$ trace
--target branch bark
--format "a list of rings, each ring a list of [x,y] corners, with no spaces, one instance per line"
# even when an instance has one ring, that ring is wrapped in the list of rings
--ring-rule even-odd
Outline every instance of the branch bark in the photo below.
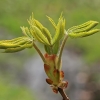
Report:
[[[63,89],[59,88],[58,89],[59,92],[63,98],[63,100],[70,100],[66,94]]]

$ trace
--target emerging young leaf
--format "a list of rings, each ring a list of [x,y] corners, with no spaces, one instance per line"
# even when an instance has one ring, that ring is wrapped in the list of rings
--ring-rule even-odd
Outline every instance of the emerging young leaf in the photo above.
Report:
[[[90,30],[95,27],[98,23],[97,21],[89,21],[87,22],[77,26],[73,26],[72,28],[68,29],[67,34],[68,32],[68,36],[73,38],[84,37],[91,35],[100,31],[99,29],[96,29]]]
[[[36,40],[44,44],[46,43],[40,39],[42,38],[38,37],[38,36],[34,30],[30,28],[30,31],[33,36],[35,39]]]
[[[48,29],[44,27],[43,26],[42,31],[43,33],[48,40],[51,45],[52,43],[52,38],[50,33]]]
[[[5,49],[5,54],[6,52],[9,53],[20,51],[26,48],[28,48],[32,47],[32,40],[31,42],[30,38],[23,36],[24,37],[19,37],[14,39],[8,40],[1,40],[0,43],[0,49]],[[31,45],[31,46],[30,47],[30,45]]]
[[[33,14],[28,21],[28,22],[30,26],[30,32],[33,37],[37,40],[45,45],[51,45],[52,38],[50,33],[48,29],[43,26],[38,20],[34,19]]]
[[[49,43],[51,43],[52,39],[51,35],[48,29],[43,26],[38,20],[34,19],[34,25],[44,34],[42,35],[46,35],[44,36],[48,39]]]
[[[27,28],[29,27],[23,27],[25,26],[21,27],[22,31],[24,34],[24,35],[28,37],[32,40],[34,39],[34,38],[30,32],[31,31]]]
[[[59,41],[64,35],[65,27],[65,19],[61,16],[59,19],[56,29],[56,32],[53,38],[53,43],[51,44],[55,44],[54,43]]]
[[[56,30],[56,25],[52,18],[51,19],[48,15],[47,17],[51,23],[54,27]]]
[[[34,45],[31,43],[25,43],[25,44],[18,47],[13,48],[9,48],[5,49],[4,53],[11,53],[18,52],[25,49],[26,48],[30,48]]]
[[[45,38],[45,36],[38,27],[34,26],[33,25],[32,30],[34,30],[34,33],[32,34],[34,34],[36,39],[40,42],[41,42],[46,45],[50,45],[50,43],[47,38],[46,36]]]

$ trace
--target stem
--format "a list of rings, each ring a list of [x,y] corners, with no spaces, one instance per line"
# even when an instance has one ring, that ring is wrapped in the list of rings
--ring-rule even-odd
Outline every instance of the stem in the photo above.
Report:
[[[61,56],[62,56],[63,49],[65,45],[66,41],[68,37],[68,35],[66,33],[65,37],[62,42],[60,49],[58,59],[59,57],[58,62],[58,69],[60,69]]]
[[[50,47],[50,53],[52,54],[53,53],[52,44]]]
[[[58,89],[59,92],[63,98],[63,100],[69,100],[68,96],[66,94],[63,89],[59,88]]]
[[[35,44],[33,41],[33,45],[36,50],[42,59],[44,63],[46,62],[44,57],[42,53],[39,49]]]

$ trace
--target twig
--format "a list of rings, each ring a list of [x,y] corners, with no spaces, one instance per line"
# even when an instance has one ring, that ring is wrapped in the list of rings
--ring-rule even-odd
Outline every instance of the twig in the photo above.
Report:
[[[61,44],[61,47],[60,48],[58,58],[59,56],[58,63],[58,69],[61,69],[59,68],[60,66],[61,58],[63,50],[64,47],[68,37],[68,36],[67,32]]]
[[[63,100],[70,100],[66,94],[63,89],[59,88],[58,89],[59,92],[63,98]]]
[[[46,62],[44,57],[42,53],[39,49],[35,44],[33,41],[33,45],[36,50],[42,59],[44,63]]]

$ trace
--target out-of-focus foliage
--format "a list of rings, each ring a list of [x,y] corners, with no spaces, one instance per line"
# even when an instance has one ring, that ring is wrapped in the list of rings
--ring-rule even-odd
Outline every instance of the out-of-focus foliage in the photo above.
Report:
[[[28,89],[27,89],[23,86],[24,87],[14,86],[16,85],[13,86],[7,83],[1,78],[0,79],[0,100],[34,100],[31,94],[31,91],[30,93]]]

